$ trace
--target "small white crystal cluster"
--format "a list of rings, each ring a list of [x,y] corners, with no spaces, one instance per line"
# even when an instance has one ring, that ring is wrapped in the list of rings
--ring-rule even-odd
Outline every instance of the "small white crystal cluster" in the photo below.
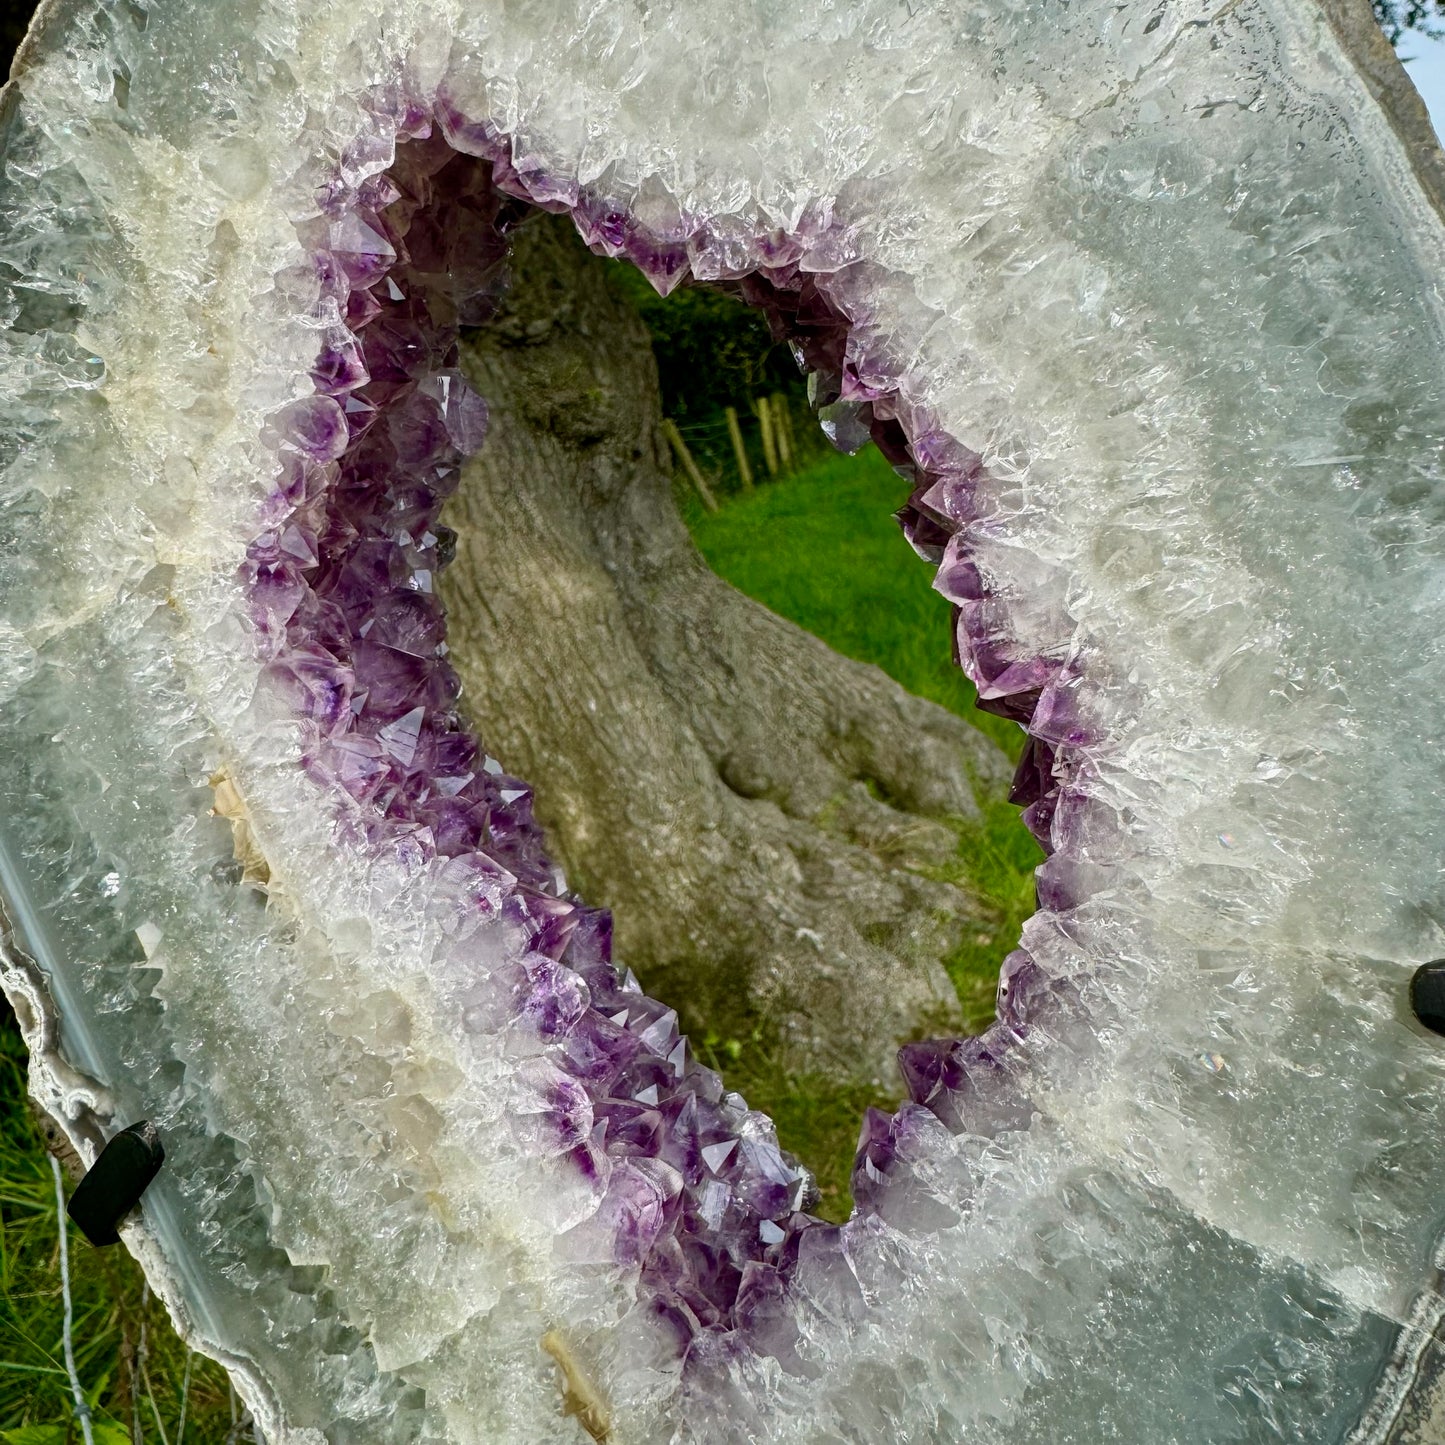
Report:
[[[1441,1207],[1443,1049],[1408,1021],[1409,968],[1442,948],[1440,442],[1442,230],[1393,133],[1306,0],[1162,10],[987,4],[966,12],[871,0],[838,6],[314,3],[299,7],[120,0],[58,12],[5,101],[0,349],[0,874],[19,938],[50,978],[66,1059],[104,1084],[100,1112],[157,1121],[171,1157],[134,1239],[197,1340],[227,1359],[269,1429],[292,1439],[577,1440],[559,1383],[601,1399],[614,1440],[1345,1440],[1389,1352],[1423,1340]],[[437,860],[373,847],[302,770],[295,718],[265,687],[240,567],[279,472],[274,417],[312,392],[311,370],[337,321],[296,278],[327,185],[357,185],[394,159],[382,94],[416,97],[504,138],[532,196],[573,209],[596,197],[685,248],[698,277],[742,275],[789,237],[851,323],[851,373],[893,403],[912,440],[980,457],[940,586],[968,567],[966,656],[988,645],[1050,666],[1035,730],[1055,751],[1054,848],[1022,946],[1066,1002],[974,1078],[959,1133],[917,1109],[898,1145],[908,1186],[843,1232],[805,1231],[782,1304],[797,1364],[720,1338],[683,1373],[627,1267],[573,1248],[599,1200],[576,1174],[538,1157],[517,1125],[545,1049],[523,1029],[469,1030],[466,1008],[524,944]],[[265,907],[233,857],[237,810],[271,877]]]

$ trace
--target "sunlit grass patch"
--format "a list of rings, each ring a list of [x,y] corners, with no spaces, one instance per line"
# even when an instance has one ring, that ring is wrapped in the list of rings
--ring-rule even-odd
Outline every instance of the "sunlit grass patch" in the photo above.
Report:
[[[774,612],[800,625],[846,656],[876,665],[906,689],[955,713],[993,738],[1015,760],[1024,737],[1016,724],[975,709],[975,688],[951,659],[949,605],[931,587],[931,570],[911,552],[891,515],[907,499],[909,488],[870,446],[855,458],[833,457],[806,471],[727,500],[718,513],[705,513],[690,497],[683,500],[688,523],[700,551],[720,576]],[[1033,873],[1044,854],[1020,821],[1019,810],[1000,798],[985,803],[978,818],[950,820],[959,842],[953,856],[927,873],[965,887],[981,906],[982,917],[943,962],[958,994],[968,1028],[981,1032],[993,1019],[999,967],[1035,906]],[[898,1100],[856,1083],[843,1084],[820,1074],[788,1074],[765,1036],[750,1040],[704,1040],[704,1055],[751,1104],[774,1118],[782,1144],[814,1169],[822,1196],[819,1212],[833,1219],[846,1218],[850,1204],[849,1179],[862,1111],[868,1104],[892,1108]]]
[[[908,546],[891,514],[906,502],[910,488],[870,445],[856,457],[835,456],[806,471],[730,499],[717,514],[706,514],[689,496],[684,504],[694,541],[717,574],[776,613],[798,624],[844,655],[879,666],[908,691],[949,709],[993,738],[1014,759],[1022,749],[1023,733],[1015,723],[976,710],[974,686],[951,659],[950,606],[931,586],[932,571]]]

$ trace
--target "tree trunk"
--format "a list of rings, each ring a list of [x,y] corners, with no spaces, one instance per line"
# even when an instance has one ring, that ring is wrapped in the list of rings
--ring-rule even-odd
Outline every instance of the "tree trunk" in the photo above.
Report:
[[[468,337],[462,362],[493,410],[486,446],[467,466],[449,517],[459,533],[457,560],[441,582],[465,712],[504,767],[535,785],[537,814],[579,894],[614,911],[618,956],[703,1035],[744,1038],[761,1027],[777,1037],[791,1066],[881,1082],[900,1040],[958,1026],[958,1000],[940,961],[978,910],[965,891],[923,876],[957,846],[946,820],[976,813],[975,790],[1004,788],[1009,764],[990,740],[938,707],[908,695],[876,668],[848,660],[720,581],[693,548],[673,500],[670,455],[663,437],[656,370],[646,330],[565,220],[539,215],[515,233],[508,296],[493,323]]]

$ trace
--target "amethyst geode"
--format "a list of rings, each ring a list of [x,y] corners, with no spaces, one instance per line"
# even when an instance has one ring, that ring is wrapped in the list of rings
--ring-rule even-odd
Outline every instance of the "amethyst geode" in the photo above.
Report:
[[[0,560],[0,872],[11,926],[3,979],[32,1035],[35,1090],[85,1152],[137,1116],[156,1121],[170,1160],[127,1236],[190,1337],[225,1361],[270,1433],[300,1440],[757,1440],[1394,1440],[1434,1410],[1443,1061],[1404,1003],[1411,966],[1441,949],[1439,738],[1440,225],[1405,113],[1372,100],[1349,15],[1282,3],[1162,14],[988,7],[963,17],[858,4],[766,16],[740,5],[548,10],[165,4],[53,10],[7,92],[1,284],[10,323],[0,384],[7,464]],[[956,651],[987,706],[1028,729],[1012,796],[1050,854],[985,1036],[910,1045],[900,1060],[912,1103],[863,1120],[848,1224],[810,1218],[807,1177],[611,958],[607,916],[581,904],[546,857],[526,789],[462,729],[433,583],[451,550],[444,505],[487,420],[458,367],[457,328],[487,323],[510,230],[532,206],[568,214],[592,248],[634,262],[664,291],[691,274],[759,305],[809,368],[823,428],[846,449],[869,437],[917,483],[902,525],[954,608]]]

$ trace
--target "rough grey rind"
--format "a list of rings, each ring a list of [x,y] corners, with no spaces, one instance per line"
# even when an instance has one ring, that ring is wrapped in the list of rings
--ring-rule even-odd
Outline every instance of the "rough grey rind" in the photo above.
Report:
[[[1367,0],[1319,0],[1321,11],[1336,38],[1403,145],[1419,183],[1439,215],[1445,219],[1445,155],[1424,102],[1395,51],[1382,32]]]
[[[1445,1278],[1440,1272],[1442,1247],[1436,1254],[1436,1269],[1432,1284],[1417,1296],[1391,1357],[1348,1445],[1440,1445],[1445,1439],[1445,1297],[1440,1290]]]
[[[1351,1445],[1438,1445],[1445,1440],[1445,1346],[1440,1335],[1445,1328],[1445,1300],[1439,1291],[1441,1276],[1437,1273],[1434,1283],[1418,1295],[1394,1356],[1379,1382],[1377,1392],[1351,1439]],[[1423,99],[1373,15],[1368,0],[1319,0],[1322,15],[1402,144],[1419,185],[1439,216],[1445,219],[1445,155]]]
[[[12,60],[9,79],[14,81],[34,64],[44,52],[47,35],[67,33],[78,15],[95,9],[94,0],[40,0],[25,34]]]

